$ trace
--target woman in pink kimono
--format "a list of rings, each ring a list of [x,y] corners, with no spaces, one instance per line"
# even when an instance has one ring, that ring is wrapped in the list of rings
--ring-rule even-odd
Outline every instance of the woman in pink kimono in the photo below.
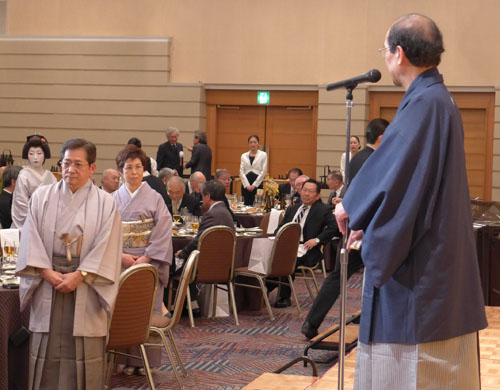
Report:
[[[122,175],[124,183],[119,189],[112,194],[115,199],[122,218],[123,238],[122,269],[128,268],[136,264],[149,263],[153,265],[158,269],[159,277],[155,302],[154,312],[161,315],[164,288],[168,281],[169,269],[172,259],[172,243],[171,239],[172,227],[172,219],[162,197],[146,183],[142,181],[143,173],[147,158],[145,152],[133,145],[128,145],[120,151],[116,159],[118,169]],[[140,359],[127,359],[127,365],[122,372],[128,375],[146,375]],[[161,348],[148,349],[148,359],[151,366],[157,366],[161,364]]]
[[[24,146],[22,152],[22,158],[27,159],[30,163],[20,173],[16,182],[16,187],[13,194],[12,209],[12,228],[22,229],[28,212],[28,204],[31,197],[34,192],[39,186],[53,184],[57,182],[55,176],[49,171],[43,167],[45,160],[51,157],[49,145],[45,137],[38,135],[27,136],[27,141]]]

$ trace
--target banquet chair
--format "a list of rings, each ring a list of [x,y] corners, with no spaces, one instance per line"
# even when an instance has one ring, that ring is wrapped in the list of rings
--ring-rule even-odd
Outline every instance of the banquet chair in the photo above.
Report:
[[[265,274],[249,270],[247,266],[235,269],[235,277],[241,276],[255,278],[259,282],[259,286],[238,282],[233,283],[238,286],[261,289],[263,297],[265,303],[271,320],[275,319],[270,305],[266,286],[266,282],[278,284],[289,285],[293,295],[299,316],[301,312],[299,303],[295,292],[292,275],[295,271],[295,267],[297,254],[301,232],[301,226],[297,223],[291,222],[282,226],[277,233],[271,252],[269,260],[270,264],[267,274]],[[272,280],[269,278],[278,278],[281,277],[288,277],[288,283],[277,280]]]
[[[177,325],[180,321],[185,300],[187,295],[189,284],[196,268],[196,264],[198,260],[199,250],[194,250],[190,255],[187,260],[179,280],[179,285],[176,292],[172,317],[170,318],[153,313],[153,317],[150,328],[150,333],[159,335],[162,341],[162,344],[152,343],[145,343],[146,346],[163,347],[167,353],[175,376],[181,388],[184,387],[176,367],[176,363],[168,342],[169,339],[176,358],[184,377],[187,377],[187,372],[181,358],[172,332],[172,328]],[[168,341],[166,336],[168,336]]]
[[[228,300],[234,317],[235,323],[238,327],[239,323],[235,302],[233,280],[235,249],[236,243],[234,230],[228,226],[218,225],[207,229],[201,234],[198,244],[198,251],[200,252],[195,273],[192,278],[192,282],[214,285],[213,294],[213,303],[212,318],[215,318],[217,303],[217,294],[218,284],[228,284]],[[195,327],[191,304],[191,295],[188,288],[187,297],[188,314],[190,319],[191,327]],[[172,283],[170,288],[173,288]]]
[[[298,279],[303,279],[305,283],[307,289],[311,298],[314,299],[314,295],[313,294],[310,286],[308,282],[310,280],[312,280],[316,291],[316,296],[319,292],[319,286],[315,274],[315,270],[320,266],[321,262],[317,262],[314,266],[308,267],[310,266],[297,266],[295,278]]]
[[[268,234],[267,231],[269,223],[271,212],[264,214],[263,218],[261,221],[259,226],[262,230],[261,237],[266,237],[274,235],[272,234]],[[284,213],[282,212],[279,219],[279,223],[281,223],[284,217]]]
[[[108,387],[116,360],[117,355],[137,358],[143,362],[146,373],[147,380],[151,389],[155,389],[145,348],[149,335],[149,330],[152,317],[158,278],[158,273],[155,267],[149,264],[138,264],[125,270],[120,277],[118,292],[112,312],[109,329],[109,335],[106,350],[108,363],[105,382]],[[121,351],[134,346],[139,346],[141,356],[135,356]]]

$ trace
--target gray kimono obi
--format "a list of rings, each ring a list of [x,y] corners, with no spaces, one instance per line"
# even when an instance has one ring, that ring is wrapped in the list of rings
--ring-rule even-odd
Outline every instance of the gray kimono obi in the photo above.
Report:
[[[53,270],[59,272],[63,274],[70,273],[76,271],[78,267],[80,262],[80,258],[78,257],[72,257],[72,261],[70,263],[65,256],[53,256],[52,259]]]
[[[151,217],[150,219],[143,219],[136,221],[122,222],[123,244],[123,248],[140,248],[148,246],[150,237],[154,226],[154,221]]]

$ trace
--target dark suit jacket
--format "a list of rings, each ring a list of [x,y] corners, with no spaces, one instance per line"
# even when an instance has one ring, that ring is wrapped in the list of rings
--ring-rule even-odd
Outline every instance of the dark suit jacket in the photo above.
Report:
[[[12,223],[11,213],[12,199],[12,194],[9,193],[5,191],[1,191],[3,192],[0,195],[0,223],[4,229],[10,228],[10,227]]]
[[[199,239],[204,230],[210,227],[218,225],[222,225],[234,228],[233,221],[229,212],[222,201],[216,204],[208,211],[204,214],[201,220],[198,231],[197,235],[186,245],[180,254],[179,258],[187,259],[191,252],[197,248]]]
[[[188,186],[189,181],[188,180],[185,184],[185,193],[188,194],[199,201],[200,203],[202,200],[202,198],[201,193],[195,193],[195,192],[191,194],[190,192],[189,194],[190,189],[189,188],[189,184]]]
[[[166,187],[162,180],[155,176],[149,175],[144,177],[143,177],[142,181],[144,181],[148,183],[152,189],[153,189],[159,193],[162,197],[165,202],[166,205],[168,206],[170,200],[167,193]]]
[[[226,207],[230,213],[233,220],[233,224],[234,222],[238,223],[238,222],[233,212],[230,207],[229,202],[226,196],[225,195],[223,201]]]
[[[374,149],[368,146],[364,148],[355,155],[352,158],[350,162],[349,169],[349,177],[350,181],[352,181],[365,162],[370,156],[374,151]]]
[[[178,174],[182,177],[183,169],[180,159],[179,154],[180,151],[183,151],[183,145],[177,142],[174,148],[169,142],[165,142],[158,147],[157,155],[156,159],[158,172],[162,168],[166,167],[177,170]]]
[[[185,193],[182,198],[181,203],[179,209],[179,213],[182,208],[187,208],[188,212],[193,215],[197,216],[201,216],[201,210],[200,203],[197,199],[190,195],[186,193]],[[171,198],[169,196],[168,198],[169,204],[168,202],[167,206],[171,214],[173,215],[172,204]]]
[[[291,192],[291,186],[289,182],[285,183],[283,183],[278,185],[279,195],[280,199],[282,199],[285,194],[290,194]],[[295,192],[292,198],[292,202],[293,204],[297,203],[297,200],[300,200],[300,194],[299,196],[298,192]]]
[[[207,144],[198,143],[193,146],[192,155],[191,160],[186,163],[186,168],[191,168],[191,173],[198,171],[202,172],[205,176],[207,181],[211,179],[212,150]]]
[[[330,208],[319,200],[311,206],[303,227],[303,241],[305,242],[316,237],[320,240],[320,244],[325,244],[331,240],[333,236],[340,235],[340,233]],[[309,266],[313,266],[321,260],[322,254],[320,249],[321,245],[317,245],[303,256],[303,265]],[[287,208],[285,215],[275,232],[276,235],[280,227],[289,222],[293,222],[293,219],[297,211],[301,204],[297,204]]]

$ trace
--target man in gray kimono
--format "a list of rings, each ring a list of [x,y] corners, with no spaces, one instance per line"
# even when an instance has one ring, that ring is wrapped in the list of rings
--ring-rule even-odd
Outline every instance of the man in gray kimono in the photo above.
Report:
[[[365,276],[354,389],[439,389],[472,390],[480,388],[477,332],[487,326],[472,227],[471,207],[465,163],[463,129],[459,111],[437,68],[444,48],[441,33],[433,21],[423,15],[411,14],[399,18],[389,29],[382,49],[387,67],[395,84],[406,90],[394,119],[385,131],[381,144],[371,155],[370,162],[360,169],[335,212],[339,227],[343,230],[348,216],[353,230],[350,241],[363,235],[362,255],[365,266]]]
[[[121,219],[112,196],[94,186],[90,178],[95,169],[96,148],[93,143],[80,139],[70,139],[64,143],[61,151],[63,180],[56,184],[40,187],[32,196],[20,243],[19,257],[16,272],[21,277],[20,294],[21,308],[26,307],[31,300],[30,328],[31,332],[29,385],[31,389],[103,389],[104,379],[104,353],[110,312],[117,294],[122,252]]]

